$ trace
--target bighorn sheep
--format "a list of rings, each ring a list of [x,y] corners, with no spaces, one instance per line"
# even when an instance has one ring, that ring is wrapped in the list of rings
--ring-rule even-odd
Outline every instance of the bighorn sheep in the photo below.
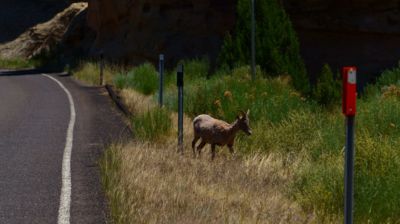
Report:
[[[248,117],[250,112],[249,110],[245,114],[242,110],[240,113],[232,124],[229,124],[224,121],[216,119],[208,115],[204,114],[197,116],[193,121],[194,134],[194,138],[192,142],[192,147],[194,156],[196,156],[195,146],[197,141],[201,138],[201,143],[197,147],[198,154],[200,155],[202,150],[206,144],[211,144],[211,159],[213,160],[215,157],[215,149],[216,145],[221,146],[227,145],[232,155],[234,151],[233,148],[234,140],[237,132],[241,130],[248,135],[253,134],[249,126],[249,119]]]

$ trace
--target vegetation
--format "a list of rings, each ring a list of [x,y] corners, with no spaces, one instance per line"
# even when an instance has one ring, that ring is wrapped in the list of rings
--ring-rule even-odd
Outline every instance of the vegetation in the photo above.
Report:
[[[135,142],[127,146],[116,146],[108,151],[107,157],[103,162],[103,169],[107,168],[109,173],[103,173],[106,182],[114,182],[107,190],[110,200],[118,203],[115,208],[120,213],[114,213],[117,223],[142,222],[156,222],[162,217],[173,222],[210,221],[245,220],[252,222],[268,220],[272,222],[293,222],[288,217],[300,217],[304,220],[327,223],[335,223],[342,219],[343,193],[344,118],[340,111],[340,103],[333,99],[328,110],[312,100],[303,98],[290,84],[291,77],[260,78],[257,82],[251,82],[248,65],[226,71],[222,70],[206,79],[208,71],[206,61],[197,60],[187,64],[186,70],[191,72],[185,76],[185,114],[185,151],[189,153],[183,157],[176,156],[176,125],[172,121],[176,121],[177,95],[173,72],[168,76],[165,91],[166,109],[156,109],[156,94],[144,96],[128,85],[128,78],[122,82],[122,96],[135,114],[134,125],[137,134]],[[400,167],[400,157],[398,151],[400,140],[400,67],[384,72],[374,85],[368,87],[358,103],[356,160],[355,167],[355,221],[362,223],[396,223],[400,218],[400,193],[400,178],[396,175]],[[217,163],[211,163],[206,159],[195,160],[191,158],[191,119],[202,112],[232,122],[238,110],[251,109],[250,119],[253,132],[251,137],[239,135],[235,147],[239,153],[236,159],[226,155],[227,150],[218,149]],[[325,85],[333,88],[337,84],[329,67],[325,65],[316,92]],[[258,201],[257,197],[269,203],[250,208],[245,199]],[[337,95],[333,91],[321,94],[321,98],[329,99]],[[272,209],[276,212],[274,216],[265,217],[261,214]],[[279,201],[271,201],[270,194],[279,196]],[[152,82],[150,89],[158,89],[158,83]],[[259,196],[246,194],[249,188]],[[115,159],[119,160],[117,168],[112,167]],[[162,211],[153,213],[159,204]],[[265,77],[259,69],[258,76]],[[288,214],[288,207],[295,209]],[[193,205],[192,201],[201,202]],[[221,211],[217,214],[210,211]]]
[[[303,93],[308,93],[310,89],[308,77],[306,73],[305,67],[299,53],[299,45],[296,34],[288,16],[281,5],[275,0],[258,0],[256,3],[256,44],[257,48],[256,55],[256,60],[264,71],[269,75],[275,76],[284,75],[291,75],[294,87]],[[251,0],[239,0],[237,6],[238,17],[236,23],[236,27],[233,34],[228,34],[223,45],[220,56],[220,63],[228,65],[232,68],[244,65],[249,64],[251,56],[250,49],[250,37],[251,5]]]
[[[4,58],[0,58],[0,69],[18,69],[29,68],[33,68],[35,67],[35,63],[31,60],[30,60],[19,58],[8,59]]]
[[[77,79],[89,85],[99,85],[100,83],[100,66],[98,63],[94,62],[81,62],[76,69],[73,70],[74,76]],[[113,78],[115,75],[116,71],[119,71],[123,69],[119,67],[106,64],[103,71],[104,81],[106,83],[112,83]]]
[[[115,85],[119,88],[132,88],[146,95],[153,94],[158,88],[158,73],[153,65],[149,63],[146,63],[133,69],[126,74],[122,73],[118,74],[114,79]]]
[[[180,62],[185,65],[185,119],[184,123],[185,155],[179,157],[176,153],[177,88],[174,71],[167,72],[165,92],[165,107],[161,109],[156,106],[158,83],[155,67],[148,63],[128,71],[108,67],[107,83],[114,83],[128,107],[135,116],[131,119],[136,136],[134,141],[127,145],[117,145],[110,147],[101,163],[104,186],[109,199],[113,219],[117,223],[153,223],[158,222],[187,223],[200,222],[297,223],[301,222],[336,223],[343,219],[344,118],[340,110],[340,84],[328,65],[324,66],[314,89],[310,91],[303,63],[300,58],[297,39],[286,14],[275,0],[258,0],[257,37],[258,50],[257,61],[263,62],[257,70],[257,82],[251,81],[248,63],[250,55],[248,50],[249,36],[249,0],[238,0],[238,22],[235,32],[227,37],[219,60],[227,65],[211,74],[208,60],[202,59]],[[400,219],[400,179],[397,174],[400,169],[399,147],[400,141],[400,66],[384,72],[374,85],[368,86],[358,103],[356,155],[355,164],[355,221],[361,223],[398,223]],[[225,150],[218,149],[217,161],[211,163],[206,159],[192,159],[191,154],[192,129],[190,120],[199,114],[206,113],[229,122],[233,121],[239,110],[251,109],[250,118],[253,135],[249,137],[240,134],[235,145],[238,157],[227,155]],[[75,77],[97,84],[97,66],[92,63],[81,67]],[[310,93],[312,98],[304,98]]]
[[[320,76],[318,78],[317,83],[312,93],[314,98],[319,104],[327,106],[337,105],[339,102],[341,98],[342,85],[338,75],[336,77],[333,73],[329,65],[325,64],[322,69]]]
[[[138,114],[132,118],[133,125],[135,132],[135,136],[140,139],[152,141],[158,140],[158,138],[167,134],[171,129],[171,125],[170,113],[168,110],[156,107],[150,110],[143,114]]]

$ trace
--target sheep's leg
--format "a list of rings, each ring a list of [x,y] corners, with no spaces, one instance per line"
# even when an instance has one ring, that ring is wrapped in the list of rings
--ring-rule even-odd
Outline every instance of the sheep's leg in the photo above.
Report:
[[[211,154],[211,159],[214,160],[216,152],[216,146],[217,145],[213,144],[211,146],[211,150],[212,156]]]
[[[197,150],[200,157],[201,154],[201,150],[203,149],[206,144],[206,143],[203,139],[202,141],[198,147],[197,146]]]
[[[231,144],[229,144],[228,147],[231,154],[235,154],[234,153],[233,145]]]
[[[192,142],[192,146],[193,154],[194,158],[196,156],[195,147],[197,142],[200,138],[197,136],[196,135]]]

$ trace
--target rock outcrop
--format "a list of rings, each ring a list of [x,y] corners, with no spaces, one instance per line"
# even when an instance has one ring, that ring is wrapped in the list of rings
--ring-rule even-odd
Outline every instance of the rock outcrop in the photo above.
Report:
[[[400,1],[396,0],[382,0],[380,1],[372,0],[305,0],[301,1],[295,0],[283,0],[287,10],[299,35],[302,54],[307,66],[309,72],[313,77],[318,74],[324,63],[330,64],[334,70],[339,70],[342,66],[351,65],[356,65],[359,69],[359,76],[360,86],[364,86],[366,82],[374,81],[375,77],[383,70],[397,65],[400,58]]]
[[[297,28],[308,29],[337,31],[387,33],[400,34],[400,1],[396,0],[383,0],[379,1],[373,0],[305,0],[301,1],[295,0],[284,0],[285,6],[291,16],[294,23]]]
[[[26,31],[13,41],[0,45],[0,57],[7,58],[16,58],[20,57],[29,58],[38,54],[45,51],[49,51],[57,46],[61,41],[70,24],[73,19],[77,15],[83,11],[87,8],[87,3],[75,3],[60,13],[57,14],[54,18],[49,21],[35,26],[31,28]]]
[[[2,0],[0,2],[0,44],[12,41],[28,29],[40,23],[44,23],[54,17],[58,13],[62,11],[70,5],[69,0]]]
[[[127,63],[140,63],[144,61],[155,61],[160,53],[165,54],[169,62],[173,63],[183,58],[208,56],[212,59],[216,57],[226,32],[234,27],[235,7],[235,0],[147,0],[143,1],[131,0],[90,0],[88,11],[88,24],[96,32],[96,37],[90,53],[94,55],[102,50],[109,58],[121,59]]]

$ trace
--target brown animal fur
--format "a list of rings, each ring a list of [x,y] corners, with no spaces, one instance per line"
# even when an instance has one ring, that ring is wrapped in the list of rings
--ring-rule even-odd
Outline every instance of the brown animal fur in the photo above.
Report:
[[[224,121],[216,119],[208,115],[204,114],[197,116],[193,121],[194,134],[194,138],[192,142],[192,147],[194,156],[196,156],[196,152],[195,147],[198,140],[201,139],[201,143],[197,147],[198,154],[200,155],[202,150],[206,144],[211,144],[211,158],[214,159],[215,157],[215,146],[223,146],[227,145],[229,149],[232,154],[234,153],[233,147],[235,138],[238,131],[241,130],[250,136],[252,132],[249,126],[249,120],[248,116],[250,111],[246,113],[242,112],[232,124],[230,124]]]

